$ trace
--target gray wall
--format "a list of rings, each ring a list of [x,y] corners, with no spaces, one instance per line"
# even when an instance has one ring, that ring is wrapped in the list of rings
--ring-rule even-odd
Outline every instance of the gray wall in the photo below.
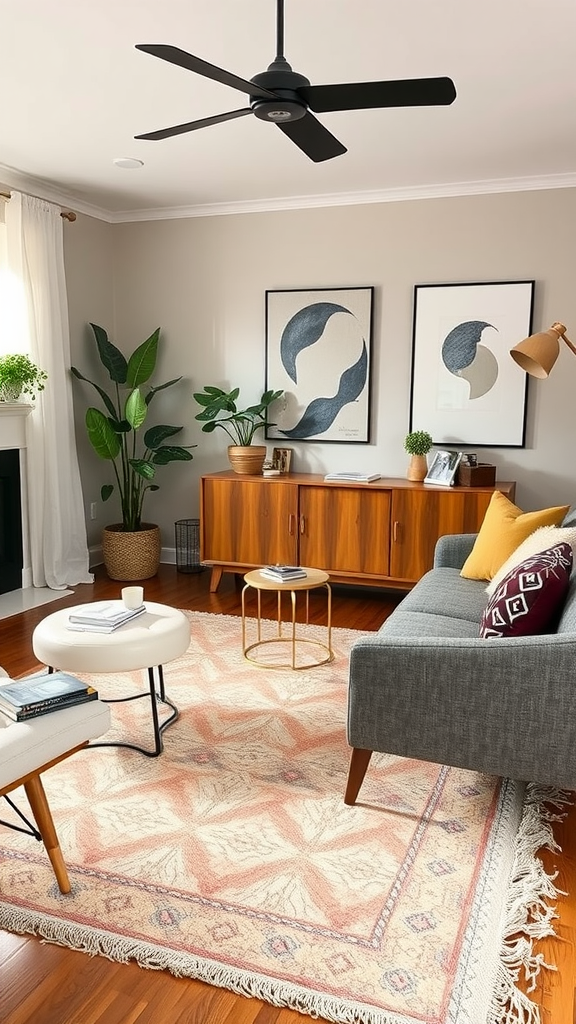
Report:
[[[182,443],[198,443],[193,463],[164,466],[157,477],[162,490],[148,497],[145,517],[161,524],[165,547],[174,547],[174,520],[198,515],[198,477],[204,472],[227,468],[226,436],[220,431],[204,436],[194,418],[197,408],[191,392],[209,383],[241,387],[241,399],[256,400],[264,385],[264,290],[375,285],[374,342],[372,373],[372,441],[368,446],[293,442],[295,470],[320,472],[350,468],[375,470],[386,476],[405,476],[407,461],[402,442],[408,429],[414,284],[535,279],[534,330],[546,328],[557,318],[576,334],[576,301],[573,230],[576,217],[576,189],[556,190],[254,214],[105,225],[83,217],[65,229],[73,361],[90,375],[97,363],[89,358],[88,320],[102,324],[122,350],[130,351],[158,325],[163,329],[163,347],[158,368],[159,381],[182,374],[186,380],[156,399],[154,419],[183,424]],[[530,380],[526,449],[480,449],[482,459],[497,464],[499,478],[517,480],[517,502],[525,509],[576,501],[574,462],[576,361],[565,345],[549,381]],[[100,483],[110,478],[106,467],[87,449],[82,424],[88,393],[74,385],[86,508],[99,497]],[[88,524],[90,544],[97,544],[101,527],[118,518],[118,509],[99,505],[99,519]]]

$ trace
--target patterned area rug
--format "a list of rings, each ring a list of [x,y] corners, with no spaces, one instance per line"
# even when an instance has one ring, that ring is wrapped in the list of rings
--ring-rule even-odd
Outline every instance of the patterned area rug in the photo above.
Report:
[[[188,976],[332,1021],[372,1024],[468,1024],[538,1020],[532,1004],[515,989],[514,979],[521,968],[538,969],[530,934],[548,934],[553,914],[542,897],[556,893],[534,853],[552,837],[541,806],[548,793],[526,795],[519,783],[382,754],[374,756],[356,807],[342,803],[349,757],[345,736],[348,651],[358,632],[334,630],[335,662],[304,672],[255,667],[242,659],[239,618],[191,612],[192,644],[186,656],[165,667],[166,691],[181,709],[180,719],[164,733],[165,751],[156,761],[124,748],[101,747],[84,751],[46,773],[45,784],[74,888],[69,896],[60,895],[43,849],[29,837],[0,831],[0,927],[30,933],[88,952]],[[112,705],[115,736],[147,744],[150,737],[149,700]],[[103,698],[119,697],[143,689],[139,672],[116,677],[90,676]],[[320,627],[309,627],[310,635],[324,640]]]

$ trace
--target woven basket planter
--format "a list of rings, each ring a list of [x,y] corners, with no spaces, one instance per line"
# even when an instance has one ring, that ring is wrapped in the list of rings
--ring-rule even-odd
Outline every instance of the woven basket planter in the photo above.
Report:
[[[123,530],[122,524],[114,524],[104,528],[102,538],[103,559],[108,575],[111,579],[122,581],[133,581],[147,579],[156,575],[160,563],[161,545],[160,528],[156,525],[143,523],[141,531],[129,532]]]
[[[227,450],[231,468],[238,474],[251,475],[261,475],[266,455],[266,446],[253,445],[244,447],[230,445]]]

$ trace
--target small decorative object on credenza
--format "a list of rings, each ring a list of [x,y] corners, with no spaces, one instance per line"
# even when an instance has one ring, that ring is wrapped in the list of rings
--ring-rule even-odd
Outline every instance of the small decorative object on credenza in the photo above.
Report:
[[[215,386],[204,386],[203,392],[194,393],[193,397],[203,410],[194,417],[203,423],[202,431],[210,434],[218,427],[224,430],[233,443],[228,446],[228,458],[234,472],[245,475],[261,475],[266,457],[266,445],[253,445],[255,433],[267,426],[267,414],[270,405],[284,393],[280,390],[268,390],[263,393],[258,403],[240,410],[236,407],[240,388],[226,392]]]
[[[496,466],[488,463],[479,463],[476,454],[472,453],[463,453],[459,464],[456,479],[457,486],[494,486],[496,479]]]
[[[280,474],[289,473],[291,465],[292,452],[292,448],[284,448],[274,447],[273,449],[272,458],[273,466],[278,470]]]
[[[328,473],[324,476],[324,480],[330,482],[342,482],[367,483],[381,479],[381,474],[376,472],[363,472],[345,471],[341,472]]]
[[[427,483],[445,486],[452,486],[455,481],[456,475],[462,456],[462,452],[457,452],[445,450],[437,450],[423,483]]]
[[[428,470],[428,465],[426,456],[432,447],[433,443],[432,437],[427,431],[420,430],[410,432],[405,436],[404,447],[411,457],[407,472],[407,479],[416,482],[421,482],[426,477]]]

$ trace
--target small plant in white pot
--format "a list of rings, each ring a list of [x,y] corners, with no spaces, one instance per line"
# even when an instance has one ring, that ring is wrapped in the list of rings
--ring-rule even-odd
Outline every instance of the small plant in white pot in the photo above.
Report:
[[[241,410],[236,406],[240,388],[226,392],[217,386],[204,386],[204,390],[193,395],[196,402],[203,407],[201,412],[196,415],[196,419],[203,422],[202,431],[210,434],[218,427],[224,430],[232,442],[228,447],[229,462],[236,473],[251,475],[261,475],[266,455],[266,446],[253,444],[255,434],[267,425],[274,426],[267,421],[267,415],[270,405],[284,393],[280,390],[268,390],[263,393],[258,403]]]
[[[431,436],[427,431],[419,430],[410,432],[405,436],[404,447],[411,457],[407,472],[407,479],[417,482],[424,480],[427,474],[428,465],[426,456],[434,444]]]
[[[0,401],[7,402],[17,402],[21,397],[33,399],[44,389],[47,374],[26,355],[20,354],[8,354],[0,357]]]

